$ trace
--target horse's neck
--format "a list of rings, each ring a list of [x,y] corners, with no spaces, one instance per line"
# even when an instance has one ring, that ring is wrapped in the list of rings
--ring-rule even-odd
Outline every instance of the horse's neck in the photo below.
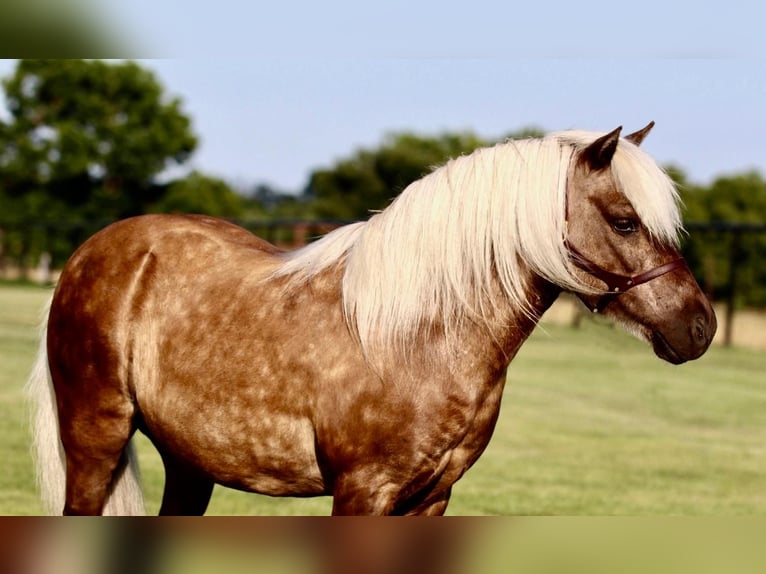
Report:
[[[530,280],[529,308],[526,312],[511,304],[498,304],[499,299],[495,297],[493,305],[484,305],[487,312],[481,319],[467,317],[448,326],[445,321],[438,321],[429,328],[422,331],[402,357],[399,350],[381,356],[381,365],[395,365],[392,372],[396,372],[404,365],[409,365],[414,377],[425,376],[442,377],[445,381],[460,382],[478,392],[480,387],[494,387],[498,381],[502,381],[508,365],[534,329],[543,313],[550,307],[561,292],[559,288],[544,280],[536,278]]]
[[[384,378],[398,372],[403,365],[410,365],[409,371],[423,373],[440,371],[443,375],[463,373],[468,379],[471,372],[475,375],[481,373],[481,379],[491,380],[494,372],[500,377],[521,346],[535,328],[539,319],[560,294],[561,289],[537,276],[527,278],[529,307],[526,311],[508,301],[497,281],[493,285],[492,303],[487,302],[483,307],[487,313],[482,319],[466,317],[461,321],[453,322],[437,318],[433,323],[416,333],[404,349],[400,348],[373,347],[374,353],[366,358]],[[305,291],[312,293],[315,301],[321,301],[338,310],[342,305],[338,299],[344,271],[344,265],[338,265],[322,272],[311,280],[311,289]],[[353,323],[349,331],[355,332]]]
[[[494,316],[489,319],[485,325],[476,324],[464,338],[464,340],[470,339],[476,342],[472,345],[477,351],[482,347],[485,361],[503,370],[505,369],[534,329],[542,316],[550,307],[561,293],[561,289],[541,278],[535,276],[529,279],[529,307],[526,312],[518,307],[509,303],[504,306],[498,306]]]

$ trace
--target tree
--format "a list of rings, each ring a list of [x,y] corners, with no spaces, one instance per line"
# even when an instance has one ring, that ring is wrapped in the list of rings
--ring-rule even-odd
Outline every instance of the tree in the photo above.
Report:
[[[191,120],[182,112],[180,99],[168,96],[152,73],[131,62],[111,63],[83,60],[20,60],[13,75],[2,81],[9,119],[0,122],[0,256],[13,258],[24,265],[35,260],[42,248],[51,251],[59,263],[85,236],[111,220],[144,212],[161,198],[168,186],[158,184],[157,178],[166,168],[183,163],[196,147],[197,140],[191,130]],[[87,223],[85,228],[73,228],[73,222]]]
[[[195,171],[184,178],[176,180],[170,183],[166,192],[161,199],[150,207],[149,211],[156,213],[192,213],[205,214],[220,217],[240,217],[243,212],[243,200],[224,180],[204,175]]]
[[[412,182],[424,176],[435,167],[456,156],[470,152],[487,143],[472,133],[450,133],[435,137],[427,137],[406,133],[388,135],[377,150],[360,149],[349,158],[339,161],[334,167],[312,172],[305,194],[313,200],[315,213],[320,217],[345,219],[366,218],[370,211],[385,208],[393,197],[402,191]]]
[[[315,213],[319,217],[345,219],[365,219],[371,211],[385,208],[393,198],[411,183],[427,174],[436,167],[455,157],[473,152],[476,148],[492,144],[471,132],[447,133],[432,137],[405,133],[388,134],[378,149],[360,149],[351,156],[338,162],[331,168],[318,170],[312,173],[304,195],[313,200]],[[535,137],[543,135],[539,129],[529,127],[509,134],[501,139]]]
[[[298,195],[294,193],[278,189],[266,183],[259,183],[252,190],[246,200],[247,216],[256,219],[316,219],[311,200],[305,195]]]
[[[168,167],[186,161],[198,142],[191,131],[191,121],[181,110],[181,99],[166,96],[153,74],[132,62],[112,63],[82,60],[21,60],[13,76],[3,81],[10,121],[0,127],[0,172],[3,178],[3,192],[10,197],[20,197],[34,189],[42,190],[53,200],[63,202],[72,213],[76,212],[84,217],[118,218],[143,212],[148,205],[156,201],[163,188],[156,186],[155,178]],[[47,213],[38,213],[36,217],[45,217]]]
[[[761,263],[762,255],[766,250],[766,234],[744,233],[735,239],[735,232],[715,229],[720,224],[766,224],[766,182],[757,171],[717,178],[709,187],[686,185],[680,188],[685,207],[685,221],[711,224],[710,230],[693,232],[684,244],[684,254],[696,275],[701,278],[707,291],[717,299],[727,298],[733,286],[729,283],[732,276],[731,264],[736,266],[738,303],[749,306],[766,307],[766,268]]]

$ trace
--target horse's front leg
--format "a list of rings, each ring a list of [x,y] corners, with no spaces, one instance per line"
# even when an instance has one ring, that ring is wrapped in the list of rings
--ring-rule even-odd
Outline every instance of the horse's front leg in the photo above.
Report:
[[[445,513],[451,494],[451,486],[437,496],[439,498],[430,498],[422,504],[405,513],[407,516],[441,516]]]
[[[352,475],[345,475],[336,480],[333,495],[333,515],[395,515],[441,516],[446,510],[452,488],[447,488],[436,495],[431,495],[424,499],[420,497],[421,503],[413,503],[411,499],[401,499],[403,485],[383,475],[370,471],[365,472],[357,472]]]
[[[336,478],[333,493],[333,505],[332,512],[333,516],[389,515],[394,512],[396,497],[400,488],[381,473],[371,469],[344,474]]]
[[[352,520],[333,523],[334,528],[320,530],[319,549],[321,572],[331,573],[344,572],[363,572],[373,574],[416,572],[420,574],[446,574],[461,571],[459,567],[463,562],[461,553],[465,539],[462,528],[456,528],[452,523],[440,521],[426,523],[418,520],[392,521],[365,521]],[[434,503],[425,505],[435,510],[438,506]],[[439,508],[443,511],[446,501]]]

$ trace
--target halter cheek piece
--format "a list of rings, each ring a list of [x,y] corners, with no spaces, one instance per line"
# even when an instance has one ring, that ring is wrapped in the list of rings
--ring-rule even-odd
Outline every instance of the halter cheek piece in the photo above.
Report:
[[[659,266],[637,275],[628,276],[608,271],[588,258],[568,241],[569,201],[568,193],[565,192],[564,245],[568,252],[570,260],[575,266],[602,281],[607,285],[607,292],[601,295],[594,306],[589,306],[583,295],[578,292],[577,296],[596,313],[601,311],[617,296],[636,286],[647,282],[677,269],[689,269],[683,257],[679,257]],[[605,144],[614,143],[610,149],[600,148],[596,150],[598,159],[602,164],[610,162],[616,148],[616,143],[621,127],[604,137],[609,140]],[[626,137],[635,145],[639,145],[655,122],[651,122],[646,128]],[[600,138],[597,142],[601,143],[604,138]]]
[[[589,259],[565,239],[565,244],[570,256],[570,259],[574,265],[605,283],[608,292],[602,295],[591,309],[595,313],[601,312],[613,298],[636,286],[647,282],[677,269],[689,269],[683,257],[679,257],[669,262],[639,274],[630,276],[614,273],[605,269]],[[581,294],[577,294],[584,303],[588,305]]]

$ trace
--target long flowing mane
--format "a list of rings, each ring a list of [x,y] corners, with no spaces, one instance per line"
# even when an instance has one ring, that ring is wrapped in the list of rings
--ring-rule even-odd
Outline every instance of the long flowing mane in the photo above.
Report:
[[[347,319],[367,352],[379,345],[403,346],[417,330],[437,322],[448,332],[466,317],[485,322],[494,310],[509,303],[523,313],[528,312],[528,279],[532,272],[563,288],[588,292],[593,290],[577,279],[564,245],[566,188],[572,154],[604,134],[580,131],[553,133],[543,138],[508,141],[452,160],[407,187],[390,206],[367,221],[340,228],[307,247],[287,254],[275,275],[291,277],[291,285],[299,285],[332,266],[345,263],[342,285],[343,304]],[[651,235],[659,241],[676,244],[681,225],[676,189],[670,179],[645,152],[626,140],[621,140],[611,165],[617,186],[627,197]]]

